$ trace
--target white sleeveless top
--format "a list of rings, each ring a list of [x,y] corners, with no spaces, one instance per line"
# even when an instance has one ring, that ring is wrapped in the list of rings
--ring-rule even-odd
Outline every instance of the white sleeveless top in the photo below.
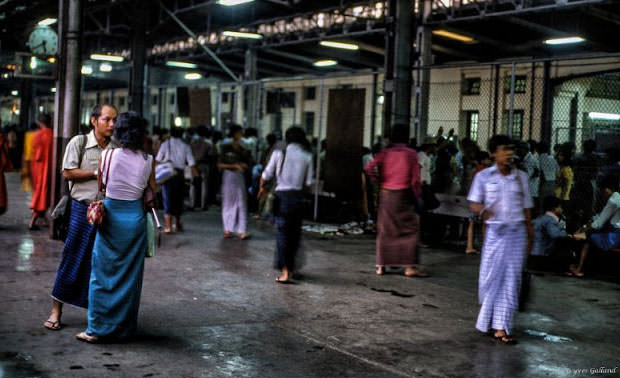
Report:
[[[106,197],[118,200],[136,200],[142,198],[144,191],[147,187],[152,169],[153,161],[153,156],[145,153],[141,151],[135,152],[129,149],[121,148],[117,148],[113,150],[106,150],[101,154],[102,168],[102,178],[104,183],[106,183]],[[107,167],[106,163],[108,155],[114,151],[110,162],[109,181],[106,175]]]

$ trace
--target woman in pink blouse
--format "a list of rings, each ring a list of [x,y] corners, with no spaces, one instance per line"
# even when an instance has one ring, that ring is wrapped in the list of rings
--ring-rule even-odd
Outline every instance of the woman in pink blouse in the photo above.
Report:
[[[365,170],[370,177],[381,185],[380,193],[377,226],[377,275],[384,275],[386,266],[400,266],[405,268],[404,274],[409,277],[424,277],[429,276],[416,268],[419,227],[419,218],[414,209],[414,201],[421,195],[421,185],[420,170],[417,153],[406,145],[408,138],[408,125],[395,124],[392,131],[392,146],[382,151],[370,162],[366,165]]]

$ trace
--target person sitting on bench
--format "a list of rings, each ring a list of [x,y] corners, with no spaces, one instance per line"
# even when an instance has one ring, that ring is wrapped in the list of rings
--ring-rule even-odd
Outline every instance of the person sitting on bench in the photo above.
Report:
[[[572,265],[566,274],[577,277],[584,277],[583,268],[591,244],[600,249],[606,252],[620,247],[620,193],[618,193],[618,180],[612,176],[603,180],[600,186],[603,198],[607,200],[606,204],[600,214],[594,217],[593,221],[590,225],[584,226],[584,231],[586,235],[590,235],[581,252],[580,260],[578,265]],[[574,236],[578,239],[578,233]]]

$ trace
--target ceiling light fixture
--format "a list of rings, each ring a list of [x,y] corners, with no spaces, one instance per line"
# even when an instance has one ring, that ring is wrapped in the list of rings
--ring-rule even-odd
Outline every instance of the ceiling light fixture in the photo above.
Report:
[[[199,73],[188,73],[183,77],[187,80],[198,80],[202,78],[202,75]]]
[[[37,25],[40,26],[49,26],[54,24],[58,21],[57,20],[56,18],[46,18],[40,21],[39,21]]]
[[[54,87],[52,87],[51,90],[52,93],[56,93],[56,88]]]
[[[320,45],[326,47],[336,48],[348,50],[359,50],[359,45],[355,44],[342,42],[332,41],[322,41],[321,40]]]
[[[595,120],[605,120],[616,121],[620,120],[620,114],[609,113],[591,112],[589,113],[588,114],[589,118]]]
[[[124,58],[121,56],[110,55],[102,54],[91,54],[90,59],[95,60],[103,61],[118,62],[123,62]]]
[[[222,35],[224,36],[231,37],[239,38],[254,39],[263,39],[263,35],[256,33],[242,32],[234,31],[223,31]]]
[[[91,66],[82,66],[81,71],[82,74],[85,75],[91,75],[93,72],[93,70]]]
[[[225,6],[234,6],[251,2],[255,1],[253,0],[218,0],[217,3],[217,4]]]
[[[439,36],[446,38],[452,39],[465,43],[473,43],[477,41],[473,38],[469,36],[457,33],[442,29],[437,29],[439,30],[433,30],[431,34]]]
[[[336,65],[339,63],[335,60],[327,59],[323,60],[318,60],[313,63],[314,66],[319,67],[327,67]]]
[[[582,38],[577,36],[572,37],[558,38],[545,40],[544,43],[548,45],[558,45],[571,44],[580,43],[585,41],[586,40]]]
[[[183,68],[196,68],[198,67],[197,64],[192,63],[188,62],[174,61],[169,61],[165,63],[167,66]]]
[[[108,63],[102,63],[99,68],[100,71],[103,72],[111,72],[113,69],[112,65]]]
[[[11,95],[16,96],[18,96],[19,92],[16,90],[12,90],[11,93]]]

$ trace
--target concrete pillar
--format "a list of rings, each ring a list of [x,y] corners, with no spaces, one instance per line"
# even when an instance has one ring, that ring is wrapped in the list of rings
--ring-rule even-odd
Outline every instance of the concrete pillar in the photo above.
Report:
[[[385,39],[384,72],[384,81],[383,90],[384,96],[382,133],[384,137],[390,136],[391,132],[394,78],[394,60],[395,44],[394,46],[395,36],[396,13],[397,5],[396,7],[397,0],[388,0],[386,4],[387,6],[387,14],[388,24],[386,28]]]
[[[132,24],[132,42],[131,51],[132,65],[130,81],[130,91],[129,95],[130,99],[129,109],[135,111],[140,114],[143,114],[144,108],[145,86],[145,65],[147,64],[146,57],[146,29],[148,12],[147,11],[148,8],[143,0],[136,0],[134,6],[134,21]]]
[[[245,85],[245,92],[247,96],[246,101],[247,106],[245,116],[246,122],[245,127],[249,127],[258,128],[259,102],[259,95],[258,91],[259,87],[256,82],[257,76],[257,50],[253,48],[247,48],[245,55],[245,62],[244,79],[251,84]]]
[[[412,80],[411,67],[411,58],[413,41],[412,34],[413,10],[413,0],[397,0],[397,9],[395,43],[394,74],[394,96],[392,106],[392,111],[393,115],[392,124],[403,124],[410,125],[411,111]]]
[[[414,131],[419,143],[423,143],[424,139],[428,133],[428,117],[430,89],[430,69],[425,68],[432,64],[431,37],[431,29],[424,25],[426,19],[430,14],[432,3],[428,0],[418,0],[418,26],[416,30],[416,47],[415,51],[417,59],[416,60],[415,98],[414,105],[415,110],[414,119]]]
[[[54,132],[54,142],[52,166],[52,172],[51,195],[52,208],[58,201],[66,188],[61,187],[62,179],[60,174],[64,152],[66,146],[71,137],[77,134],[79,123],[81,68],[82,63],[81,56],[81,48],[80,44],[82,31],[82,0],[59,0],[59,13],[58,17],[59,29],[59,60],[58,64],[59,70],[57,84]],[[55,225],[50,228],[52,237],[54,235]]]

